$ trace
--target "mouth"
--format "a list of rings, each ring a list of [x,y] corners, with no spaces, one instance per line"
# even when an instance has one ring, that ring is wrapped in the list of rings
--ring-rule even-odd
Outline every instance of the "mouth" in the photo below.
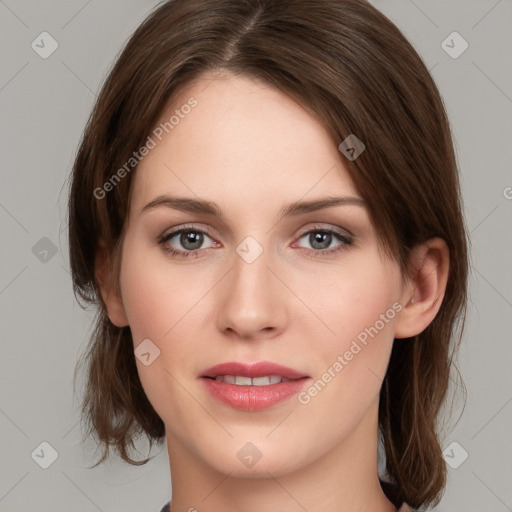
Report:
[[[276,384],[283,382],[288,382],[291,380],[299,380],[297,379],[287,379],[278,375],[275,375],[256,377],[253,378],[245,376],[223,375],[219,375],[214,378],[210,377],[203,377],[220,382],[223,382],[240,386],[244,385],[255,386],[266,386]]]
[[[200,377],[209,393],[223,404],[236,409],[246,411],[256,411],[272,407],[298,393],[304,386],[310,377],[297,370],[273,363],[267,361],[250,364],[232,362],[216,365],[203,372]]]

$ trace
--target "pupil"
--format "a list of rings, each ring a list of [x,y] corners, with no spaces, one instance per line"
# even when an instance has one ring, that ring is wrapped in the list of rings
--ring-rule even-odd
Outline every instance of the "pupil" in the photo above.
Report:
[[[202,233],[192,232],[183,232],[181,235],[181,239],[180,241],[184,247],[191,250],[199,248],[202,244],[202,237],[203,237]]]
[[[331,240],[332,235],[329,233],[318,232],[316,233],[311,235],[313,238],[313,242],[310,241],[311,245],[316,248],[320,249],[324,249],[329,247]],[[319,243],[320,247],[316,247],[317,242]]]

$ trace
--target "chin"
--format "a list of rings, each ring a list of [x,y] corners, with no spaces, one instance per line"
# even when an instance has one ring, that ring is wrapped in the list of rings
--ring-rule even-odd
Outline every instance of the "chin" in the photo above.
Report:
[[[252,478],[256,479],[265,478],[269,478],[269,474],[275,477],[286,475],[292,473],[308,463],[303,458],[298,456],[296,448],[291,447],[289,451],[281,449],[277,451],[277,446],[273,446],[267,442],[266,446],[256,440],[254,443],[249,442],[233,442],[217,454],[209,453],[205,459],[208,464],[217,471],[221,473],[228,474],[232,477],[239,478]]]

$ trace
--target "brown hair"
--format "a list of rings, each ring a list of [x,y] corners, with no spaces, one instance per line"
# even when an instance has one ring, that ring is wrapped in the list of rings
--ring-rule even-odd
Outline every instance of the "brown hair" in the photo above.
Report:
[[[94,273],[100,238],[111,257],[111,282],[119,291],[119,259],[129,207],[133,172],[129,173],[100,200],[94,194],[143,145],[173,93],[208,71],[222,71],[260,78],[297,100],[322,122],[337,145],[353,132],[367,147],[355,161],[344,160],[362,197],[366,200],[382,248],[399,262],[405,276],[410,249],[432,237],[444,238],[450,251],[450,269],[445,295],[437,316],[421,334],[406,340],[395,340],[388,369],[380,394],[379,427],[385,449],[387,475],[395,484],[397,502],[405,501],[414,507],[438,502],[445,486],[446,469],[438,437],[438,415],[446,397],[454,355],[462,337],[467,302],[467,234],[463,217],[457,167],[448,120],[438,89],[419,55],[390,20],[364,0],[169,0],[157,8],[132,35],[104,83],[82,138],[73,168],[69,204],[70,260],[75,296],[97,306],[96,324],[81,364],[87,363],[87,382],[81,411],[89,426],[87,437],[94,433],[105,448],[98,464],[107,459],[111,447],[128,463],[145,464],[128,456],[135,436],[144,433],[152,444],[165,438],[165,426],[146,397],[138,376],[129,327],[119,328],[111,323]]]

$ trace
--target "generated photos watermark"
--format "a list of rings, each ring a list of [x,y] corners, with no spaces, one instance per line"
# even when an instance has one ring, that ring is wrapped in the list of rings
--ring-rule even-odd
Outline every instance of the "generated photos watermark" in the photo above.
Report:
[[[133,152],[131,157],[100,187],[95,188],[93,192],[94,197],[100,200],[105,198],[106,194],[115,188],[120,181],[136,167],[149,152],[157,146],[157,144],[163,140],[164,134],[168,134],[191,112],[193,108],[197,106],[198,102],[196,98],[192,97],[178,109],[175,109],[174,114],[166,121],[159,124],[147,138],[146,143],[136,151]]]
[[[358,354],[368,345],[369,337],[373,339],[403,308],[402,304],[395,302],[386,312],[380,315],[378,320],[371,326],[366,328],[357,335],[356,339],[352,340],[350,347],[342,354],[338,355],[336,359],[318,379],[306,390],[298,394],[298,400],[301,404],[306,405],[326,387],[354,358]]]

